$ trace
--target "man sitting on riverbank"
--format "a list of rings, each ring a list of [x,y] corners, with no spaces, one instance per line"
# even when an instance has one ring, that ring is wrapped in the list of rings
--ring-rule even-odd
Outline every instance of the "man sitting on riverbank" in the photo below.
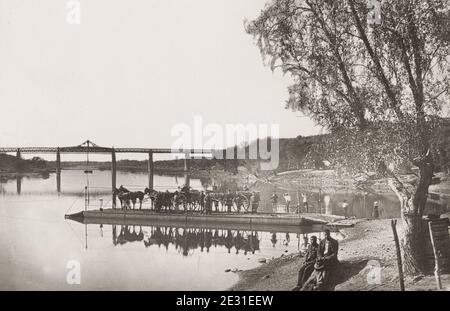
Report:
[[[294,291],[300,290],[305,282],[310,276],[314,270],[314,265],[317,257],[317,253],[319,244],[317,242],[317,236],[311,236],[309,245],[305,253],[304,259],[305,258],[304,262],[300,268],[298,273],[298,277],[297,286],[292,289]]]
[[[302,290],[308,290],[312,286],[312,290],[322,290],[326,288],[330,285],[330,281],[334,273],[339,262],[337,257],[339,248],[338,241],[332,238],[329,230],[325,228],[325,238],[320,241],[317,252],[317,256],[316,263],[314,267],[314,271],[309,279],[305,283]]]

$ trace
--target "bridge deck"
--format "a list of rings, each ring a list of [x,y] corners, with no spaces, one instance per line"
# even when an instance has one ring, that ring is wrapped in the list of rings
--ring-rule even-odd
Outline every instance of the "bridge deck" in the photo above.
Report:
[[[209,154],[222,151],[223,150],[191,149],[182,149],[160,148],[118,148],[96,147],[88,147],[77,146],[73,147],[0,147],[0,153],[14,153],[19,151],[21,153],[55,153],[59,151],[61,153],[103,153],[108,154],[114,151],[117,153],[177,153],[204,154]]]

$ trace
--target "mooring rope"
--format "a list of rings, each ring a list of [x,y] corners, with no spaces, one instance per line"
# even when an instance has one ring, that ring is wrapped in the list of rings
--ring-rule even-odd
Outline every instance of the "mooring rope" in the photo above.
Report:
[[[76,198],[74,201],[65,213],[67,216],[68,213],[74,205],[79,199],[80,198]]]

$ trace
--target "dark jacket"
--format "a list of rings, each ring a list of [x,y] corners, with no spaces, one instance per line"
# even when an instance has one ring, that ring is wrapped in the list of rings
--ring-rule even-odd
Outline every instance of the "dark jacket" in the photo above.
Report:
[[[337,258],[339,246],[338,241],[330,237],[329,240],[329,254],[325,255],[326,239],[321,240],[317,251],[317,257],[322,258],[324,258],[326,263],[333,264],[338,263],[338,258]]]
[[[315,262],[315,261],[317,257],[318,244],[315,245],[309,244],[307,249],[306,252],[305,259],[304,263],[311,263]]]

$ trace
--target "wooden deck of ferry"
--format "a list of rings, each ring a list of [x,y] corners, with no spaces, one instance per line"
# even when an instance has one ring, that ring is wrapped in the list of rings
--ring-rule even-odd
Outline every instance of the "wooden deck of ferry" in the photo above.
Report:
[[[301,227],[317,225],[327,225],[339,227],[339,222],[343,220],[342,216],[318,214],[313,213],[291,214],[260,213],[256,214],[241,214],[215,213],[207,215],[199,213],[157,213],[153,211],[145,210],[104,209],[102,210],[92,210],[84,211],[64,216],[67,218],[89,224],[116,224],[139,225],[144,225],[149,222],[176,223],[181,223],[193,225],[200,225],[211,224],[220,225],[259,226],[296,227]]]

